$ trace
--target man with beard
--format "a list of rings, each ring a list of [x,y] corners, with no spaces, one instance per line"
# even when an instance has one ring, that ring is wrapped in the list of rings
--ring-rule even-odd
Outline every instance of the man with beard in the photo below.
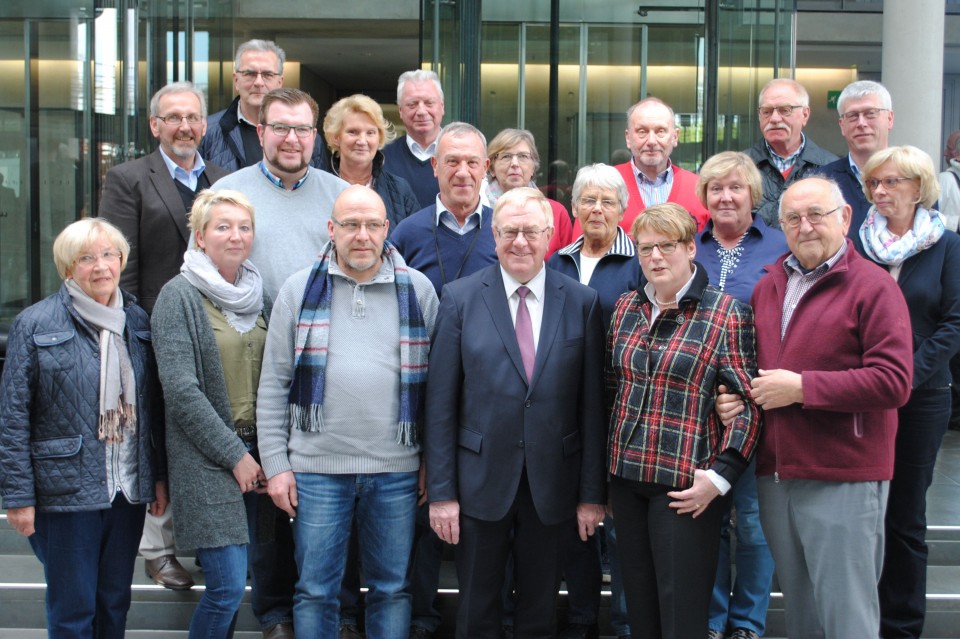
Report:
[[[309,164],[315,148],[318,106],[311,96],[299,89],[277,88],[264,96],[260,110],[257,133],[262,149],[262,161],[226,176],[213,186],[214,190],[232,189],[244,193],[256,209],[256,239],[249,257],[262,274],[264,295],[276,301],[281,287],[288,277],[312,264],[330,238],[327,229],[336,198],[348,186],[346,182]],[[273,509],[274,516],[258,516],[259,522],[272,521],[273,527],[259,525],[252,533],[252,569],[255,581],[251,602],[266,639],[293,638],[293,593],[297,578],[292,531],[288,515],[267,500],[257,504],[257,509]]]
[[[265,293],[274,299],[286,278],[311,264],[329,239],[326,228],[336,197],[349,185],[338,177],[309,165],[315,147],[318,105],[308,94],[298,89],[280,88],[269,92],[263,99],[257,131],[263,153],[263,161],[233,173],[216,183],[213,190],[232,189],[244,193],[254,206],[257,214],[257,237],[250,258],[261,272]]]
[[[754,160],[763,178],[763,199],[757,203],[757,212],[768,226],[779,229],[778,203],[781,193],[793,183],[820,172],[820,168],[838,159],[834,154],[819,147],[801,132],[810,117],[809,95],[801,84],[791,79],[775,79],[768,82],[760,92],[758,113],[763,139],[744,152]]]
[[[150,155],[118,165],[106,173],[98,215],[118,227],[131,244],[127,264],[120,277],[120,287],[137,296],[140,305],[150,314],[160,289],[180,271],[189,233],[187,226],[188,213],[198,192],[227,173],[213,164],[205,164],[197,149],[206,128],[206,105],[203,94],[191,82],[178,82],[164,86],[152,97],[149,108],[151,133],[159,140],[159,147]],[[146,574],[158,584],[171,589],[188,589],[194,585],[193,579],[175,557],[175,544],[171,519],[172,508],[159,517],[147,514],[140,550],[144,557]]]

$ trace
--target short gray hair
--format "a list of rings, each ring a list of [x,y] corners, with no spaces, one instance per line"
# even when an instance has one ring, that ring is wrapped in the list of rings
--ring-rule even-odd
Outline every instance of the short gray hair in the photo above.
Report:
[[[864,98],[870,96],[876,96],[880,98],[882,108],[892,112],[893,108],[891,93],[881,84],[877,82],[869,80],[863,80],[849,83],[842,91],[837,102],[837,111],[840,116],[844,114],[843,106],[848,100]]]
[[[241,58],[243,54],[250,51],[267,52],[275,54],[278,58],[279,64],[278,72],[282,75],[285,61],[285,51],[272,41],[259,39],[253,39],[243,43],[237,48],[234,61],[234,70],[238,72],[241,62]]]
[[[152,96],[149,107],[149,115],[155,117],[159,115],[159,102],[162,97],[170,94],[187,92],[193,94],[198,98],[201,109],[201,115],[205,118],[207,115],[207,109],[205,97],[202,91],[191,82],[187,81],[181,81],[168,84],[163,87]]]
[[[479,137],[483,146],[483,157],[487,159],[487,142],[483,133],[476,127],[468,123],[457,121],[449,124],[442,128],[441,132],[437,139],[435,155],[439,150],[441,142],[445,136],[460,137],[468,135],[475,135]]]
[[[602,189],[612,189],[616,191],[622,212],[626,210],[628,203],[628,189],[621,173],[615,168],[603,163],[597,163],[582,167],[578,172],[572,187],[572,202],[575,207],[583,190],[589,187],[594,187]]]
[[[763,96],[768,90],[777,86],[786,86],[792,88],[797,95],[800,106],[809,107],[809,94],[803,85],[795,80],[787,78],[776,78],[767,82],[761,90],[758,99],[758,106],[762,106]]]
[[[403,90],[407,82],[432,82],[437,90],[440,100],[444,101],[444,95],[441,83],[439,78],[435,71],[419,69],[404,72],[398,77],[397,94],[397,104],[401,106]]]

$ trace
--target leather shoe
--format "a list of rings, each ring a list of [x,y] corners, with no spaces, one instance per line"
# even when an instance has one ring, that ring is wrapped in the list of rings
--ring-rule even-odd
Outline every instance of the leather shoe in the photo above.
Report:
[[[153,559],[146,559],[144,563],[147,576],[159,585],[172,590],[186,590],[194,586],[194,580],[187,570],[182,566],[174,555],[170,554]]]
[[[263,639],[294,639],[295,637],[292,624],[288,623],[279,623],[261,631]]]
[[[597,624],[587,624],[571,623],[558,635],[558,639],[597,639],[599,635]]]
[[[352,623],[341,623],[339,629],[339,639],[364,639],[364,635],[356,624]]]

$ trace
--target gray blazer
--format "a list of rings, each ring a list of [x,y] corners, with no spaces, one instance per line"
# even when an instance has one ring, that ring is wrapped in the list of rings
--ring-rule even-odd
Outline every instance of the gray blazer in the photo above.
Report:
[[[231,472],[247,451],[245,443],[235,434],[220,355],[201,295],[181,274],[165,285],[159,295],[151,320],[160,379],[165,397],[168,457],[168,479],[177,546],[182,550],[248,543],[247,517],[242,493]],[[269,318],[269,302],[265,301],[263,316]]]

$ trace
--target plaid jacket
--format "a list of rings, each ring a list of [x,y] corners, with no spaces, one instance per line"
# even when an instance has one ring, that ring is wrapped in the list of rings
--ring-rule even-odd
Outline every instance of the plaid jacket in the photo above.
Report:
[[[610,420],[608,447],[608,470],[621,478],[683,489],[692,485],[695,469],[713,469],[732,484],[736,481],[756,447],[760,426],[760,411],[746,393],[756,369],[753,315],[750,308],[708,284],[704,268],[698,267],[692,284],[676,309],[664,310],[650,326],[651,306],[642,289],[623,294],[616,305],[607,342],[605,377]],[[746,409],[725,429],[713,409],[718,384],[746,398]]]

